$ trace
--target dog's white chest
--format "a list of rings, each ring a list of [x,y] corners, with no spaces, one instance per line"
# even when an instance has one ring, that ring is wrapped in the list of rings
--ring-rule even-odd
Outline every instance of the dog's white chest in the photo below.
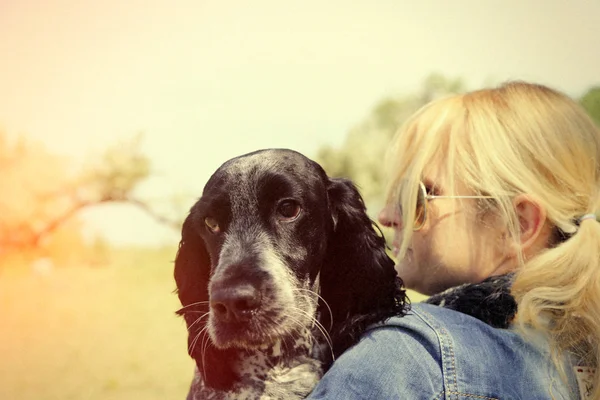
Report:
[[[291,367],[277,365],[267,370],[260,371],[260,367],[253,361],[245,365],[253,367],[241,373],[241,381],[235,384],[232,390],[226,392],[213,390],[204,386],[200,374],[196,371],[191,393],[193,397],[189,400],[293,400],[305,398],[317,384],[322,375],[322,367],[320,362],[308,357],[302,357],[295,366]]]

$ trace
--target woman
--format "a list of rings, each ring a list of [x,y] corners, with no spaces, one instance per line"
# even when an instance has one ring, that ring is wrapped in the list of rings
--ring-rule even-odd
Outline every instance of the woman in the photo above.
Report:
[[[408,316],[394,319],[368,332],[361,341],[338,359],[309,398],[318,399],[538,399],[571,398],[600,399],[600,379],[593,369],[600,361],[600,225],[596,220],[600,195],[600,132],[582,108],[567,96],[541,85],[513,82],[494,89],[486,89],[435,101],[419,110],[398,132],[391,151],[391,175],[387,206],[380,215],[380,222],[395,230],[394,251],[399,261],[397,268],[407,287],[431,295],[462,284],[477,284],[486,278],[515,274],[511,290],[518,304],[518,313],[508,330],[496,329],[466,315],[427,304],[414,304]]]

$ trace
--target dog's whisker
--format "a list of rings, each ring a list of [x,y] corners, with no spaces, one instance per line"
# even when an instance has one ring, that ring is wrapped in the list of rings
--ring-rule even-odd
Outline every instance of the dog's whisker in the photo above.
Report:
[[[298,331],[309,328],[306,323],[302,322],[299,318],[294,318],[293,313],[295,307],[290,309],[291,313],[286,313],[286,319],[293,324],[298,326]],[[281,339],[281,336],[289,336],[289,332],[281,332],[273,334],[273,332],[267,332],[262,327],[257,329],[272,341],[279,339]],[[273,320],[270,316],[265,316],[265,320],[270,323],[266,325],[272,326],[279,325],[280,321]],[[285,343],[285,339],[283,342]]]
[[[185,314],[202,313],[206,313],[205,311],[191,310],[186,310],[182,312]]]
[[[309,318],[309,321],[313,322],[314,324],[321,333],[322,334],[330,349],[332,357],[332,360],[335,360],[335,358],[333,350],[333,345],[331,337],[323,325],[315,318],[309,314],[305,311],[298,308],[295,308],[293,311],[297,312]]]
[[[207,332],[205,331],[209,328],[207,326],[203,328],[202,332],[204,332],[203,342],[201,345],[201,349],[202,365],[206,367],[205,358],[206,351],[211,344],[210,338]],[[202,372],[203,374],[203,378],[206,382],[206,373],[204,368]]]
[[[189,354],[193,354],[193,351],[195,347],[196,343],[199,338],[201,334],[201,332],[198,332],[195,336],[193,340],[190,343],[188,347],[188,352]]]
[[[310,322],[319,330],[327,344],[331,354],[333,362],[335,357],[333,350],[333,345],[331,337],[325,328],[315,317],[311,315],[307,312],[297,307],[293,307],[288,310],[289,312],[286,318],[292,322],[300,327],[300,329],[304,328],[308,328],[307,324],[302,322],[300,318],[303,317],[307,318],[309,323]],[[294,313],[297,313],[301,315],[295,315]]]
[[[298,319],[291,315],[288,315],[287,318],[288,320],[299,327],[299,331],[301,331],[303,329],[308,329],[308,327],[299,319]]]
[[[307,314],[307,315],[313,323],[313,324],[318,323],[322,328],[328,332],[331,331],[331,330],[333,326],[333,319],[332,315],[331,310],[327,304],[326,304],[330,311],[331,318],[330,319],[330,325],[329,329],[326,329],[323,324],[318,321],[315,317],[309,314]],[[308,296],[309,301],[313,299],[309,299],[308,295],[301,294],[301,296],[307,298]],[[304,311],[306,314],[306,311],[305,310],[301,310]],[[330,337],[329,337],[330,339],[332,338]]]
[[[333,350],[332,343],[329,335],[325,330],[323,326],[318,321],[314,321],[317,323],[313,326],[316,326],[323,336],[330,351],[332,359],[332,361],[335,361],[335,356]],[[292,318],[292,317],[288,316],[289,319],[293,322],[300,326],[301,328],[305,328],[306,326],[299,321]],[[314,343],[310,344],[314,346]]]
[[[312,313],[314,312],[314,309],[310,312],[298,306],[294,306],[290,305],[287,309],[283,310],[278,310],[282,315],[285,311],[286,318],[290,317],[295,310],[303,314],[298,317],[303,317],[308,319],[307,323],[299,320],[294,322],[297,322],[300,327],[308,328],[309,323],[312,325],[318,324],[324,329],[324,327],[316,318]],[[297,296],[301,299],[306,299],[307,302],[314,307],[316,303],[308,295],[301,293]],[[271,319],[271,324],[277,324],[280,322]],[[293,290],[297,290],[295,287]]]
[[[196,324],[206,317],[210,315],[210,312],[205,312],[205,313],[196,319],[193,323],[189,325],[188,330],[188,331]]]
[[[304,300],[305,304],[308,308],[306,309],[314,309],[315,312],[318,306],[318,302],[316,298],[312,297],[308,294],[302,293],[297,290],[298,289],[294,289],[292,290],[297,291],[296,296],[299,300]],[[314,292],[309,292],[314,294]]]
[[[207,301],[200,301],[198,302],[191,303],[187,305],[186,305],[178,310],[177,312],[181,312],[186,309],[192,307],[200,305],[207,305],[211,302]]]
[[[308,304],[315,306],[318,304],[318,294],[315,292],[309,289],[297,288],[292,288],[292,292],[297,292],[296,295],[301,298],[305,299]],[[303,293],[303,292],[307,292],[308,293]],[[313,295],[313,297],[310,296]]]
[[[327,301],[318,293],[313,291],[313,290],[301,288],[294,288],[295,291],[305,291],[310,292],[310,293],[315,295],[321,300],[328,310],[330,317],[330,325],[329,329],[330,331],[333,327],[333,315],[332,310]]]
[[[203,330],[200,330],[196,335],[190,344],[189,343],[188,352],[189,354],[193,354],[193,351],[198,340]]]
[[[282,345],[284,348],[286,353],[289,353],[289,350],[287,342],[288,341],[282,340]]]

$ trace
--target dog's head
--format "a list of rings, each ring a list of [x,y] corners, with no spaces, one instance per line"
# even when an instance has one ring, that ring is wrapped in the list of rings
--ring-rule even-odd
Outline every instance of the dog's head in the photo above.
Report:
[[[318,164],[292,150],[263,150],[232,159],[221,166],[207,182],[201,198],[192,208],[183,226],[181,242],[175,263],[175,279],[189,333],[189,353],[195,360],[208,386],[227,388],[235,378],[233,370],[227,366],[236,356],[237,349],[258,348],[272,344],[277,340],[293,336],[313,323],[318,303],[321,308],[321,323],[329,327],[336,356],[353,343],[368,324],[404,310],[404,295],[391,260],[386,256],[384,239],[375,231],[356,188],[349,181],[330,179]],[[317,293],[323,296],[319,304]]]

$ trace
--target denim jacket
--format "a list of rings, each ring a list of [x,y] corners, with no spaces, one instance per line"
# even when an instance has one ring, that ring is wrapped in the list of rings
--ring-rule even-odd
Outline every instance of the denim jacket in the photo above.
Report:
[[[373,399],[481,400],[492,399],[579,399],[579,393],[573,376],[569,376],[568,384],[564,383],[550,360],[546,341],[535,344],[522,338],[519,334],[509,329],[497,329],[465,314],[428,304],[416,303],[407,315],[401,318],[394,318],[366,332],[361,341],[338,358],[308,398],[334,400]],[[568,375],[571,368],[566,368]]]

